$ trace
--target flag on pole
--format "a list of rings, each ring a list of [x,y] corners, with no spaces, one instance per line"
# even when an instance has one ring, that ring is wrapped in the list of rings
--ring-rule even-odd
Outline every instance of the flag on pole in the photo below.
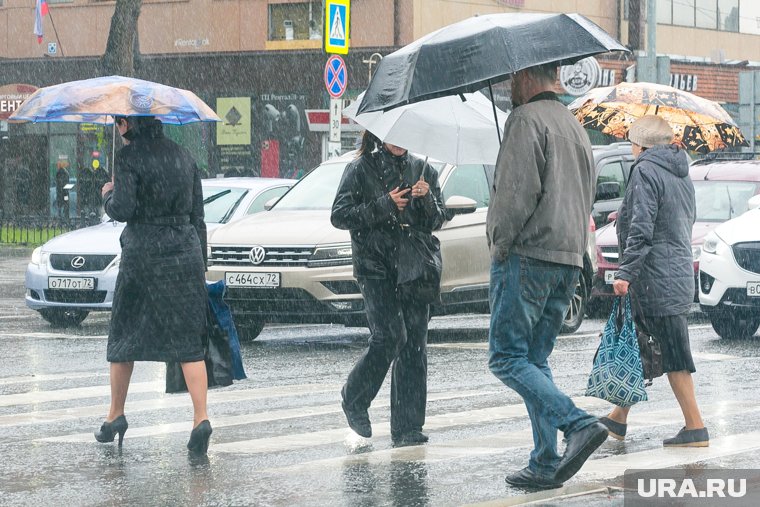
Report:
[[[43,40],[43,17],[48,14],[48,5],[46,0],[36,0],[34,33],[37,37],[39,45]]]

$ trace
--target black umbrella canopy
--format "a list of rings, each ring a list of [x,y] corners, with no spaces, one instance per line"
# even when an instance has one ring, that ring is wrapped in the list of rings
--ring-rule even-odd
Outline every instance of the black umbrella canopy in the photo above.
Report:
[[[492,83],[506,79],[513,73],[528,67],[553,62],[562,65],[572,63],[586,57],[611,51],[628,51],[625,47],[590,20],[579,14],[553,14],[507,13],[473,17],[442,28],[415,41],[382,59],[359,107],[359,113],[391,109],[406,104],[443,96],[476,91]]]

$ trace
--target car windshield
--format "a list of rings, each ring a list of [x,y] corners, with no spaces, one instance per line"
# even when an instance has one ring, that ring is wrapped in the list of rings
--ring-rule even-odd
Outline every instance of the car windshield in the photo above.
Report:
[[[213,186],[215,187],[203,187],[204,208],[205,220],[206,223],[224,223],[232,214],[249,190],[244,188],[224,187]]]
[[[306,175],[277,202],[273,209],[282,210],[331,210],[334,199],[344,171],[349,162],[341,162],[325,163],[319,166]],[[428,162],[439,174],[446,165],[438,162]]]
[[[756,194],[758,184],[754,182],[730,181],[707,181],[694,181],[696,200],[697,221],[722,222],[740,215],[748,210],[748,200]]]

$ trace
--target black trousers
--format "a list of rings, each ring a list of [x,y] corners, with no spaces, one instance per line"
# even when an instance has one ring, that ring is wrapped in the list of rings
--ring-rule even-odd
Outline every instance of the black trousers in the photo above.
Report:
[[[407,286],[397,287],[395,280],[377,279],[360,279],[359,284],[364,298],[371,335],[368,348],[354,366],[342,391],[343,400],[352,409],[367,410],[377,394],[392,364],[391,395],[391,433],[396,434],[413,430],[421,430],[424,425],[427,393],[427,354],[426,349],[429,305],[415,300],[414,289]]]

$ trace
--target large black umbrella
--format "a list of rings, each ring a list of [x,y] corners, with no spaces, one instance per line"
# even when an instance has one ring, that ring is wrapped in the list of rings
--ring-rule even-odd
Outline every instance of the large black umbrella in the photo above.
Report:
[[[553,14],[507,13],[473,17],[437,30],[384,57],[379,64],[359,107],[359,113],[391,109],[406,104],[443,96],[475,91],[505,79],[515,72],[529,67],[552,62],[562,65],[573,63],[585,57],[610,51],[628,51],[625,47],[590,20],[579,14]]]

